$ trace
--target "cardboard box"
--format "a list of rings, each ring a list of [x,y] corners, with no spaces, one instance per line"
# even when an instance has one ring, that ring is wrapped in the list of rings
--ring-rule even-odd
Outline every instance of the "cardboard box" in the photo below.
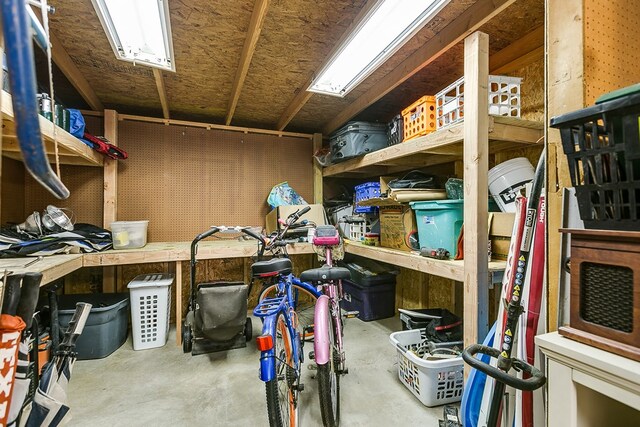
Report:
[[[490,213],[491,219],[491,224],[489,232],[489,238],[491,243],[492,259],[506,261],[508,256],[511,238],[515,217],[515,213]]]
[[[314,204],[310,205],[291,205],[277,207],[269,212],[266,217],[266,230],[268,234],[280,230],[281,226],[278,222],[278,218],[285,219],[292,213],[307,206],[311,206],[311,210],[305,214],[301,216],[300,220],[306,219],[313,222],[317,225],[326,225],[327,221],[325,211],[322,204]]]
[[[380,225],[380,245],[384,247],[406,251],[416,250],[409,245],[409,236],[413,234],[417,233],[417,228],[414,211],[407,205],[397,205],[395,206],[381,206],[379,211]]]

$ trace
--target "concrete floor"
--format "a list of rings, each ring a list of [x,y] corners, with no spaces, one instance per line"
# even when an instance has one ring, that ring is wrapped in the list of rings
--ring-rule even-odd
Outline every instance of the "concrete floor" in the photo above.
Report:
[[[69,400],[72,417],[69,425],[76,426],[232,426],[268,426],[264,385],[258,378],[258,352],[253,341],[246,348],[197,356],[182,353],[181,347],[175,346],[175,334],[172,330],[168,344],[161,348],[139,351],[132,350],[131,339],[106,359],[76,362],[69,388]],[[396,351],[389,343],[388,337],[391,332],[401,329],[398,317],[380,321],[363,322],[358,319],[346,319],[346,348],[349,374],[341,378],[341,426],[437,426],[443,408],[428,408],[422,405],[397,378]],[[301,426],[322,426],[316,383],[311,372],[305,365],[303,375],[305,390],[301,393]],[[254,319],[254,336],[259,333],[259,321]],[[313,347],[309,344],[305,344],[305,355]]]

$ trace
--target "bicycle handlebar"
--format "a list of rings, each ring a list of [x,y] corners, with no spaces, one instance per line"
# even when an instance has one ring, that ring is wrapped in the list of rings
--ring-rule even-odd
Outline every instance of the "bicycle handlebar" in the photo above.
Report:
[[[521,379],[510,375],[506,372],[497,368],[474,357],[478,353],[488,355],[494,358],[499,358],[501,353],[499,349],[478,344],[473,344],[463,350],[462,355],[463,360],[472,367],[499,381],[516,389],[527,391],[533,391],[543,386],[546,381],[544,374],[537,368],[519,359],[510,359],[511,364],[516,370],[520,370],[531,375],[529,379]]]

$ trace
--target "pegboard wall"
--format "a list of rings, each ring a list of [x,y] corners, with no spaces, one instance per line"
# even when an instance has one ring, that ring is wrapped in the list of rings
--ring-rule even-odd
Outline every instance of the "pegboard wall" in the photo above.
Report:
[[[620,0],[585,0],[584,20],[585,24],[584,35],[585,68],[584,72],[585,92],[585,105],[592,105],[599,96],[610,91],[636,83],[640,82],[640,5],[638,1]]]
[[[119,121],[119,145],[129,153],[129,159],[119,163],[118,180],[118,220],[149,220],[148,241],[186,241],[213,225],[263,225],[268,208],[266,198],[273,185],[286,181],[309,202],[313,200],[312,144],[311,139],[254,134],[131,121]]]
[[[61,179],[70,191],[71,195],[67,200],[61,201],[53,196],[31,177],[28,172],[24,172],[24,211],[27,215],[36,210],[41,212],[50,204],[63,208],[71,209],[75,217],[75,222],[89,223],[102,227],[103,219],[103,168],[97,167],[61,165]],[[102,117],[86,116],[85,121],[87,131],[95,135],[102,135],[103,131]]]

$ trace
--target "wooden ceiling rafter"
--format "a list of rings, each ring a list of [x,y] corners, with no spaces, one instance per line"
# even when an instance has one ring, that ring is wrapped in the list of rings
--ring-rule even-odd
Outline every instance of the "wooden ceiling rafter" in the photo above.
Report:
[[[489,61],[489,68],[491,73],[496,74],[505,74],[524,67],[538,60],[544,56],[544,25],[540,25],[531,31],[505,48],[490,56]]]
[[[161,103],[163,114],[164,119],[170,119],[169,111],[168,100],[167,98],[163,75],[161,70],[153,67],[153,73],[158,92],[159,98]]]
[[[454,19],[432,38],[403,61],[392,71],[386,75],[349,105],[323,127],[323,134],[330,134],[346,122],[382,98],[436,59],[470,34],[477,30],[516,1],[514,0],[479,0]]]
[[[58,67],[81,96],[93,110],[100,111],[104,110],[104,106],[95,92],[62,45],[54,34],[51,31],[49,35],[51,45],[52,59]]]
[[[232,120],[248,71],[253,55],[256,49],[258,40],[262,31],[270,0],[256,0],[251,17],[247,33],[232,89],[231,96],[228,107],[225,122],[228,127]]]
[[[301,86],[291,102],[287,107],[283,113],[276,126],[276,130],[283,130],[312,96],[313,92],[308,91],[307,88],[311,85],[313,78],[310,78]]]

